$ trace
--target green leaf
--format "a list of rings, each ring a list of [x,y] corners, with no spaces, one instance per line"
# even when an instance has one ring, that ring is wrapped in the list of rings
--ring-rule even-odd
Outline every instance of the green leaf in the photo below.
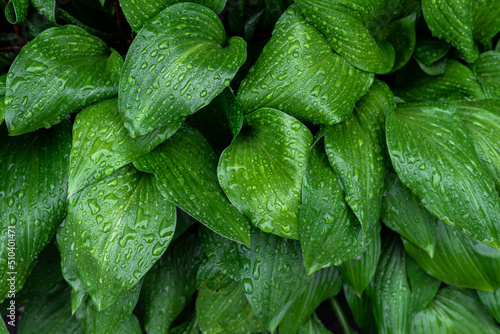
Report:
[[[418,62],[422,69],[425,71],[425,67],[422,67],[422,64],[429,68],[434,65],[440,60],[447,55],[451,47],[451,45],[442,40],[433,38],[428,38],[426,39],[421,39],[417,40],[414,55],[414,57]],[[442,73],[433,74],[426,72],[427,74],[432,75],[443,74],[446,67],[445,65],[442,69]]]
[[[118,297],[137,284],[137,283],[161,256],[172,239],[175,227],[175,207],[164,198],[154,184],[152,175],[136,171],[132,166],[128,165],[109,176],[102,179],[97,185],[88,187],[80,194],[71,199],[66,221],[74,242],[75,258],[80,278],[85,281],[88,290],[96,306],[101,310],[112,304]]]
[[[326,329],[326,328],[320,320],[315,313],[309,318],[309,320],[301,326],[298,332],[298,334],[327,334],[331,333],[330,331]]]
[[[308,150],[313,140],[312,135],[305,125],[288,115],[277,110],[269,108],[263,108],[246,116],[244,127],[232,143],[221,155],[218,168],[219,181],[228,197],[235,206],[248,217],[254,225],[265,231],[289,238],[298,239],[299,210],[301,202],[302,178],[304,173]]]
[[[139,0],[120,0],[120,4],[124,14],[128,22],[135,32],[139,32],[142,26],[148,22],[148,21],[166,8],[182,1],[178,0],[159,0],[155,1]],[[191,0],[188,2],[197,3],[209,8],[217,14],[220,14],[226,3],[226,0]]]
[[[143,334],[143,332],[138,319],[136,315],[134,314],[130,314],[129,316],[115,332],[115,334]]]
[[[411,303],[413,307],[413,311],[417,312],[426,307],[432,301],[439,289],[442,282],[429,275],[413,260],[411,258],[407,258],[406,265],[406,271],[409,283],[410,283],[412,294],[412,298]]]
[[[0,96],[4,96],[6,94],[7,88],[7,82],[6,84],[7,76],[7,72],[6,74],[0,75]]]
[[[500,248],[500,230],[497,225],[500,220],[500,199],[487,170],[477,156],[469,134],[456,110],[452,105],[440,103],[404,104],[394,111],[390,111],[387,118],[387,142],[393,166],[402,182],[412,190],[421,200],[423,205],[434,215],[445,222],[460,229],[465,233],[493,247]]]
[[[458,230],[447,225],[438,220],[436,227],[436,246],[433,258],[419,248],[409,242],[405,242],[405,246],[406,250],[415,261],[430,275],[448,284],[456,286],[487,291],[493,291],[500,288],[500,278],[498,274],[500,270],[500,251],[484,244],[464,234]]]
[[[450,286],[440,290],[436,297],[428,307],[415,315],[412,322],[411,333],[434,333],[438,334],[450,333],[463,334],[476,333],[480,334],[487,333],[498,333],[500,332],[492,317],[485,312],[484,307],[477,298],[476,294],[472,291]]]
[[[193,317],[189,320],[182,324],[172,329],[169,333],[174,334],[199,334],[201,333],[198,326],[198,320],[197,318],[194,314]]]
[[[411,192],[399,179],[395,173],[389,173],[386,178],[387,188],[383,198],[381,218],[385,225],[422,249],[432,258],[436,247],[435,227],[436,219],[429,211],[422,206],[418,197]]]
[[[386,40],[394,47],[395,55],[395,62],[390,72],[394,72],[402,68],[411,58],[414,52],[416,43],[416,37],[415,26],[417,18],[417,14],[415,12],[405,17],[392,22],[383,28],[378,39]]]
[[[203,253],[198,237],[194,234],[190,233],[185,233],[170,245],[166,252],[151,269],[146,275],[144,281],[141,292],[141,298],[144,304],[145,313],[144,318],[145,328],[147,333],[162,333],[168,330],[175,319],[181,312],[189,301],[196,288],[196,277],[199,265],[202,259]]]
[[[376,324],[373,312],[372,302],[365,292],[359,296],[355,291],[350,285],[344,284],[343,289],[346,300],[353,315],[355,322],[362,328],[364,332],[369,333],[376,333]]]
[[[7,329],[6,324],[4,321],[1,321],[0,324],[0,334],[10,334],[9,330]]]
[[[11,277],[11,272],[15,272],[16,290],[20,290],[34,265],[36,257],[50,241],[55,233],[58,226],[66,214],[67,206],[67,180],[71,142],[69,124],[65,123],[50,130],[40,130],[30,135],[17,138],[11,137],[6,138],[0,146],[0,245],[0,301],[5,298],[10,287],[10,283],[6,280]],[[15,248],[15,259],[9,259],[8,252],[13,243]]]
[[[488,43],[490,39],[494,38],[497,33],[500,32],[500,8],[498,0],[476,0],[471,2],[473,33],[475,39],[484,44]]]
[[[5,17],[9,23],[14,24],[22,24],[26,17],[28,11],[29,5],[29,0],[9,0],[5,7]]]
[[[472,21],[472,10],[473,4],[472,0],[422,0],[422,9],[425,20],[434,37],[441,38],[454,44],[461,53],[467,62],[474,62],[477,58],[479,54],[478,48],[474,43]]]
[[[232,240],[246,244],[250,244],[250,227],[246,219],[228,200],[218,182],[217,175],[217,157],[210,146],[199,132],[187,126],[183,126],[170,138],[151,152],[139,158],[133,164],[140,170],[156,175],[156,183],[162,194],[170,201],[212,230]]]
[[[103,101],[88,108],[79,113],[73,126],[73,144],[70,159],[70,170],[68,190],[68,197],[72,196],[86,187],[96,183],[104,177],[110,175],[120,168],[147,153],[174,134],[184,120],[182,118],[173,123],[168,124],[146,135],[134,138],[130,137],[129,133],[126,129],[119,113],[117,99],[112,99]]]
[[[2,97],[0,97],[0,125],[2,125],[4,120],[4,115],[5,111],[4,100],[5,99],[2,95]]]
[[[477,293],[481,301],[488,309],[495,318],[498,323],[500,320],[500,289],[495,290],[497,291],[492,292],[488,292],[477,290]]]
[[[133,137],[143,135],[179,118],[194,113],[212,100],[227,87],[241,65],[246,61],[246,43],[241,37],[233,37],[228,40],[222,23],[214,12],[201,5],[189,3],[180,3],[167,8],[144,25],[130,46],[120,80],[119,107],[126,126]]]
[[[19,334],[37,334],[41,333],[46,334],[84,334],[82,326],[76,317],[73,317],[71,311],[71,289],[68,287],[53,295],[40,298],[27,304],[22,314],[22,318],[19,323]]]
[[[325,41],[323,36],[312,26],[306,22],[299,9],[294,4],[278,20],[271,39],[265,47],[259,58],[242,84],[237,96],[241,101],[246,112],[250,112],[260,108],[267,107],[279,109],[301,120],[317,122],[323,124],[331,124],[339,122],[346,118],[352,111],[354,103],[365,94],[373,81],[373,76],[357,69],[348,63],[341,57],[333,52]]]
[[[69,115],[88,105],[117,94],[118,88],[118,81],[123,61],[120,55],[113,49],[109,49],[104,41],[91,35],[80,28],[69,25],[48,29],[36,36],[33,40],[23,47],[10,68],[7,80],[7,90],[5,98],[5,118],[11,135],[18,135],[31,132],[42,127],[49,127],[62,121]]]
[[[333,297],[338,294],[338,293],[342,287],[342,282],[338,270],[333,266],[317,271],[309,277],[309,282],[306,289],[302,293],[289,308],[285,316],[279,326],[279,333],[297,333],[304,323],[312,316],[314,317],[314,312],[319,305],[325,300]]]
[[[477,77],[477,78],[482,85],[488,97],[500,98],[500,51],[487,51],[489,52],[482,53],[473,65],[473,70]]]
[[[30,0],[30,2],[34,8],[44,15],[47,20],[52,23],[57,24],[56,19],[56,1],[58,0]]]

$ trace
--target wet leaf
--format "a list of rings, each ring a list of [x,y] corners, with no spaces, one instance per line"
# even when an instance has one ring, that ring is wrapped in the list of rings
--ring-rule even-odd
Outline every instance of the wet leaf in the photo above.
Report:
[[[500,289],[495,290],[497,291],[492,292],[488,292],[477,290],[477,293],[481,301],[488,309],[495,318],[498,323],[500,320]]]
[[[481,43],[486,44],[500,31],[500,8],[498,0],[476,0],[471,2],[473,34],[474,38]]]
[[[415,50],[413,56],[422,70],[429,75],[441,75],[445,73],[446,65],[446,59],[442,59],[446,56],[450,49],[451,45],[442,40],[431,38],[421,39],[417,40]]]
[[[360,297],[350,285],[344,284],[343,289],[346,300],[353,315],[355,322],[367,333],[377,333],[376,328],[375,318],[374,318],[372,302],[365,292]]]
[[[36,9],[45,16],[45,17],[48,21],[52,23],[57,24],[56,19],[56,4],[57,0],[30,0],[30,2],[35,9]]]
[[[411,304],[413,308],[413,312],[417,312],[428,306],[433,299],[440,288],[441,282],[428,274],[413,260],[407,256],[406,263],[406,272],[412,293]]]
[[[405,17],[392,22],[383,28],[378,39],[386,40],[393,46],[395,53],[395,62],[390,72],[394,72],[402,68],[410,60],[415,49],[416,41],[415,25],[418,17],[417,13],[413,13]]]
[[[29,0],[9,0],[5,7],[5,17],[9,23],[14,24],[22,24],[25,19],[28,11],[29,5]]]
[[[473,70],[477,77],[477,78],[482,85],[488,97],[496,98],[500,98],[500,51],[487,51],[489,52],[482,53],[473,65]]]

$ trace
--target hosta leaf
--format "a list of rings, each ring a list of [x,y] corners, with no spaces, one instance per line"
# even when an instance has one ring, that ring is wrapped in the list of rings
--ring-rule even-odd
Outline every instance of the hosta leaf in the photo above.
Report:
[[[495,317],[496,321],[500,322],[500,289],[495,290],[497,291],[491,292],[487,292],[478,290],[477,293],[482,303],[487,306],[487,307],[493,316]]]
[[[134,286],[161,256],[171,241],[175,227],[175,207],[164,198],[154,184],[152,175],[136,171],[132,166],[128,165],[109,176],[102,179],[97,185],[86,188],[77,196],[71,199],[66,222],[74,240],[75,260],[78,267],[79,277],[85,281],[88,291],[97,307],[102,310],[108,307],[121,295]]]
[[[487,51],[489,52],[482,53],[473,65],[473,69],[479,81],[483,86],[486,93],[489,97],[500,98],[500,51]]]
[[[144,0],[119,0],[124,14],[128,22],[134,31],[138,32],[144,24],[163,10],[172,5],[181,2],[180,0],[158,0],[153,2]],[[226,0],[190,0],[189,2],[197,3],[209,8],[217,14],[220,14],[225,5]]]
[[[426,74],[431,75],[439,75],[444,74],[446,67],[446,59],[443,59],[449,51],[451,47],[451,45],[442,40],[431,38],[421,39],[417,40],[414,54],[413,56],[421,68]]]
[[[410,258],[406,258],[406,271],[409,283],[411,288],[412,294],[412,298],[411,303],[413,307],[413,311],[417,312],[426,307],[432,300],[435,296],[439,289],[441,282],[433,277],[428,275],[415,261]]]
[[[433,258],[436,243],[435,228],[436,218],[426,209],[422,205],[418,197],[411,192],[399,179],[396,174],[390,173],[386,177],[387,190],[383,198],[381,218],[385,225],[427,252]]]
[[[43,14],[48,21],[52,23],[57,24],[56,19],[56,4],[57,0],[30,0],[30,2],[39,12]]]
[[[500,30],[500,8],[498,0],[476,0],[471,2],[473,33],[475,39],[484,44],[485,44],[497,34]]]
[[[58,123],[72,113],[88,105],[117,94],[118,88],[118,80],[123,61],[120,55],[113,49],[109,49],[104,41],[91,35],[80,28],[69,25],[48,29],[38,35],[22,49],[10,68],[7,80],[7,90],[5,98],[5,118],[11,135],[18,135],[33,131],[42,127],[48,127]]]
[[[29,5],[29,0],[9,0],[5,7],[5,16],[10,23],[15,24],[22,24],[25,19],[28,11]]]
[[[342,182],[346,201],[361,222],[363,238],[361,243],[365,243],[364,238],[369,238],[374,226],[379,221],[381,210],[381,199],[383,192],[385,175],[387,171],[387,163],[385,153],[385,145],[384,130],[385,116],[388,111],[394,109],[395,105],[392,93],[384,83],[377,81],[363,98],[357,103],[352,115],[342,123],[325,128],[325,148],[331,166]]]
[[[233,204],[250,219],[252,223],[264,231],[276,234],[288,238],[298,239],[298,219],[301,201],[302,179],[304,173],[308,150],[312,142],[312,136],[308,128],[292,117],[277,110],[269,108],[263,108],[246,116],[243,129],[228,148],[222,154],[219,162],[218,171],[220,184]]]
[[[459,334],[478,333],[498,333],[500,332],[492,317],[485,312],[484,307],[480,302],[474,292],[466,289],[449,286],[439,291],[435,298],[427,308],[417,313],[413,319],[411,329],[411,334],[424,333],[434,333],[438,334],[453,333]]]
[[[339,268],[342,275],[343,282],[352,287],[358,296],[360,296],[368,285],[376,271],[380,256],[381,250],[381,245],[380,226],[378,223],[375,228],[375,233],[372,241],[361,255],[359,259],[354,259],[343,263]]]
[[[204,225],[227,238],[246,244],[250,244],[250,227],[246,219],[228,200],[218,182],[216,169],[217,163],[217,158],[211,147],[199,132],[188,126],[183,126],[170,138],[154,150],[135,161],[134,165],[140,170],[154,174],[156,178],[156,184],[165,197]]]
[[[342,282],[338,270],[333,266],[317,271],[309,277],[309,282],[306,289],[295,301],[288,310],[279,327],[279,333],[296,333],[311,315],[314,316],[314,312],[321,302],[338,294],[338,293],[342,287]]]
[[[191,319],[180,325],[172,329],[169,333],[174,334],[199,334],[201,333],[198,326],[198,321],[196,316],[193,316]]]
[[[372,302],[365,292],[360,297],[350,285],[344,284],[343,289],[346,300],[353,315],[355,322],[367,333],[376,333],[376,325],[374,316]]]
[[[126,318],[124,322],[122,324],[115,332],[115,334],[143,334],[143,332],[141,326],[137,317],[135,314],[130,314],[128,318]]]
[[[487,170],[477,156],[469,134],[456,110],[452,105],[440,103],[404,104],[394,111],[390,111],[387,118],[387,142],[393,165],[401,181],[413,191],[421,200],[423,205],[434,215],[445,222],[460,229],[465,233],[493,247],[500,248],[500,230],[498,226],[500,219],[500,199]]]
[[[71,140],[69,124],[65,123],[50,130],[40,130],[30,135],[17,138],[9,137],[5,139],[0,146],[0,238],[1,242],[0,253],[0,301],[5,298],[10,285],[6,278],[11,278],[11,272],[16,272],[16,290],[20,290],[33,267],[35,258],[51,240],[58,226],[66,214],[67,206],[67,180]],[[15,264],[8,262],[9,242],[15,242]]]
[[[189,301],[196,288],[196,276],[203,254],[202,249],[197,236],[191,233],[185,233],[170,245],[165,253],[151,269],[145,277],[141,292],[141,298],[144,304],[145,315],[144,320],[146,332],[150,334],[155,333],[162,333],[168,330],[174,320],[181,312]]]
[[[479,54],[478,48],[474,43],[473,37],[472,16],[471,12],[473,5],[472,0],[422,0],[422,9],[425,20],[434,37],[442,38],[449,42],[453,43],[460,51],[467,62],[474,62]]]
[[[250,112],[263,107],[277,108],[301,120],[317,122],[323,124],[333,124],[345,119],[351,112],[354,104],[368,89],[373,81],[372,75],[357,69],[348,63],[341,57],[333,52],[318,31],[306,21],[296,6],[291,6],[281,17],[277,23],[271,39],[266,46],[247,77],[242,83],[238,95],[246,112]]]
[[[116,98],[103,101],[88,108],[79,113],[73,126],[73,143],[70,160],[70,170],[68,190],[68,198],[84,188],[97,182],[104,177],[110,175],[123,166],[133,161],[139,157],[149,152],[162,142],[174,134],[184,119],[180,119],[173,123],[167,124],[148,134],[134,138],[130,137],[129,133],[124,126],[123,121],[118,111],[118,104]]]
[[[301,326],[298,332],[298,334],[327,334],[331,333],[330,331],[326,329],[326,328],[320,320],[315,313],[309,318],[309,320]]]
[[[438,221],[436,228],[436,246],[433,258],[416,246],[409,242],[405,242],[405,246],[406,250],[420,266],[430,275],[446,283],[451,285],[487,291],[494,291],[500,287],[500,278],[498,274],[500,271],[500,251],[484,244],[464,234],[458,230]]]
[[[126,126],[133,137],[143,135],[179,118],[194,113],[212,100],[227,87],[239,68],[246,60],[246,43],[241,37],[233,37],[228,40],[222,23],[214,12],[201,5],[189,3],[180,3],[167,8],[145,24],[131,44],[120,79],[119,107]]]
[[[390,72],[395,72],[401,68],[410,60],[415,49],[416,41],[415,25],[417,18],[417,13],[413,13],[405,17],[392,22],[383,29],[380,34],[379,39],[386,40],[394,47],[395,53],[395,62]]]

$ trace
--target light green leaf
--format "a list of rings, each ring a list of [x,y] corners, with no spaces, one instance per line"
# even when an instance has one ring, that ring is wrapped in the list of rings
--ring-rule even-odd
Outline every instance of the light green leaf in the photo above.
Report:
[[[110,175],[123,166],[148,153],[158,145],[174,134],[184,120],[182,118],[173,123],[167,124],[146,135],[134,138],[130,137],[129,133],[126,129],[119,113],[117,99],[111,99],[103,101],[88,108],[79,113],[73,126],[73,144],[70,159],[70,170],[68,190],[68,197],[72,196],[85,187],[96,183],[104,177]]]
[[[500,289],[495,290],[497,291],[492,292],[488,292],[477,290],[477,293],[481,301],[488,309],[495,318],[497,322],[500,322]]]
[[[14,24],[22,24],[26,17],[28,11],[29,5],[29,0],[9,0],[5,7],[5,17],[9,23]]]
[[[477,77],[477,78],[482,85],[488,97],[500,98],[500,51],[487,51],[489,52],[482,53],[473,65],[473,70]]]
[[[156,183],[162,194],[170,201],[212,230],[232,240],[246,244],[250,244],[250,227],[246,219],[228,200],[218,182],[217,175],[217,158],[211,147],[199,132],[187,126],[183,126],[170,138],[151,152],[137,159],[133,164],[140,170],[156,175]]]
[[[56,19],[56,1],[58,0],[30,0],[30,2],[34,8],[44,15],[47,20],[52,23],[57,24]]]
[[[232,203],[249,218],[254,225],[265,231],[289,238],[298,239],[299,212],[301,203],[302,179],[304,173],[308,150],[313,140],[312,135],[305,125],[288,115],[277,110],[269,108],[263,108],[246,116],[244,126],[233,142],[222,154],[219,162],[218,169],[219,182]]]
[[[487,333],[499,333],[500,331],[491,316],[489,316],[473,291],[450,286],[443,289],[441,289],[429,307],[417,313],[413,319],[411,327],[411,334],[424,333],[443,334],[447,333],[462,334],[476,333],[480,334]]]
[[[182,1],[178,0],[158,0],[154,1],[140,0],[120,0],[120,4],[124,15],[134,31],[138,32],[143,25],[148,21],[166,8]],[[191,0],[188,2],[197,3],[209,8],[217,14],[220,14],[226,3],[226,0]]]
[[[241,37],[233,37],[228,40],[222,23],[214,12],[201,5],[189,3],[180,3],[167,8],[144,25],[130,46],[120,80],[119,107],[126,126],[133,137],[143,135],[177,119],[194,113],[212,100],[227,87],[241,65],[246,61],[246,43]]]
[[[422,205],[418,197],[400,181],[396,174],[390,173],[386,176],[387,189],[383,198],[381,218],[385,225],[413,243],[428,253],[431,258],[433,257],[436,245],[435,228],[436,218],[426,209]]]
[[[498,0],[475,0],[471,2],[473,34],[475,39],[484,44],[488,43],[490,39],[494,38],[497,33],[500,32],[500,4]]]
[[[446,59],[442,59],[447,55],[451,47],[451,45],[442,40],[431,38],[425,39],[419,39],[416,43],[415,52],[413,56],[422,70],[429,75],[441,75],[445,73],[446,65]]]
[[[332,333],[328,330],[326,328],[320,320],[315,313],[309,318],[309,320],[301,326],[298,332],[298,334],[329,334]]]
[[[88,291],[98,309],[102,310],[115,302],[117,298],[135,285],[161,256],[172,239],[175,227],[175,207],[164,198],[154,184],[152,175],[136,171],[132,166],[128,165],[109,176],[102,179],[97,185],[88,187],[71,199],[66,222],[74,242],[75,258],[80,278],[85,281]]]
[[[118,88],[118,81],[123,61],[120,55],[113,49],[109,49],[104,41],[91,35],[80,28],[69,25],[48,29],[36,36],[33,40],[23,47],[10,68],[7,80],[7,90],[5,98],[5,118],[11,135],[18,135],[30,132],[43,127],[49,127],[62,121],[69,115],[88,105],[117,94]]]
[[[464,234],[458,230],[447,225],[438,220],[436,227],[436,246],[433,258],[416,246],[409,242],[404,242],[406,250],[415,261],[430,275],[448,284],[456,286],[487,291],[493,291],[500,288],[500,277],[497,272],[500,272],[500,251],[484,244]]]
[[[373,76],[365,72],[358,70],[332,51],[322,36],[313,26],[306,22],[299,9],[294,4],[279,19],[273,32],[273,36],[266,46],[247,77],[242,83],[238,95],[246,112],[250,112],[263,107],[277,108],[301,120],[317,122],[323,124],[331,124],[339,122],[346,118],[352,111],[354,103],[365,94],[373,81]]]
[[[199,265],[203,256],[203,252],[198,238],[195,234],[189,233],[185,233],[170,245],[166,252],[151,269],[146,275],[144,281],[141,292],[141,299],[144,304],[144,321],[146,332],[150,334],[167,332],[175,318],[179,315],[189,301],[196,288],[196,277]]]
[[[392,22],[383,28],[378,39],[386,40],[394,47],[395,53],[395,62],[390,72],[394,72],[400,69],[410,60],[415,49],[416,41],[415,25],[418,17],[417,13],[413,13],[405,17]]]
[[[455,108],[451,105],[442,103],[403,104],[394,111],[390,111],[387,118],[387,142],[393,165],[401,181],[407,186],[420,198],[423,205],[434,215],[445,222],[460,229],[465,233],[493,247],[500,248],[500,229],[498,225],[500,218],[500,199],[489,174],[477,155],[468,132]]]
[[[10,285],[8,280],[14,272],[16,282],[15,287],[17,291],[21,289],[27,277],[33,268],[36,257],[50,241],[55,233],[58,226],[66,214],[67,208],[67,184],[69,160],[69,154],[71,147],[70,125],[66,122],[50,130],[40,130],[30,135],[17,138],[7,137],[0,146],[0,269],[0,300],[6,298]],[[14,243],[15,250],[15,259],[9,259],[8,254]]]

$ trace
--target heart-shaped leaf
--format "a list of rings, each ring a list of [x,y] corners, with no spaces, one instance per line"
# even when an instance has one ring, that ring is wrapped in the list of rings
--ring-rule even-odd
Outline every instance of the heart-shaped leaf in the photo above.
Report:
[[[487,51],[489,52],[482,53],[473,65],[473,70],[477,77],[477,78],[484,88],[488,97],[496,98],[500,98],[500,51]]]
[[[208,143],[199,132],[188,126],[183,126],[170,138],[151,152],[137,159],[133,164],[140,170],[156,175],[156,184],[165,197],[193,217],[217,233],[241,243],[250,245],[250,227],[246,219],[228,200],[218,182],[217,175],[217,157]]]
[[[97,182],[104,177],[110,175],[123,166],[148,153],[158,145],[174,134],[184,120],[182,118],[173,123],[167,124],[148,134],[133,139],[126,129],[119,113],[117,99],[111,99],[103,101],[88,108],[79,113],[73,126],[73,144],[71,152],[68,197],[72,196],[87,186]]]
[[[214,12],[203,6],[191,3],[179,3],[167,8],[145,24],[130,46],[120,80],[119,109],[127,127],[133,137],[143,135],[179,118],[192,114],[207,104],[226,88],[246,58],[246,43],[241,37],[233,37],[228,40],[222,23]]]
[[[81,28],[70,25],[48,29],[38,35],[22,49],[10,67],[7,79],[7,90],[5,98],[5,118],[11,135],[18,135],[30,132],[43,127],[49,127],[60,122],[70,114],[79,110],[86,106],[114,95],[118,92],[118,81],[123,62],[121,56],[113,49],[109,49],[105,42],[98,38],[91,35]]]
[[[500,198],[495,190],[493,180],[477,155],[468,132],[456,110],[452,105],[440,103],[403,104],[395,110],[388,113],[387,122],[387,143],[393,165],[401,181],[413,191],[421,200],[423,205],[434,215],[445,222],[460,229],[465,233],[493,247],[500,248]]]
[[[497,291],[492,292],[488,292],[477,290],[477,293],[482,303],[487,306],[487,307],[491,313],[495,318],[497,322],[500,321],[500,289],[495,290]]]
[[[114,303],[117,298],[135,285],[161,256],[172,239],[175,226],[175,207],[164,198],[154,184],[152,175],[136,171],[132,166],[128,165],[109,176],[102,179],[97,185],[88,187],[71,199],[66,221],[74,243],[75,256],[79,277],[85,282],[87,289],[98,308],[102,310]]]
[[[244,126],[233,142],[222,154],[219,162],[218,171],[220,184],[233,204],[250,219],[252,223],[264,231],[276,234],[288,238],[299,239],[298,220],[301,201],[302,179],[304,173],[308,150],[312,142],[312,136],[307,127],[292,117],[275,109],[263,108],[246,116]]]
[[[281,17],[277,23],[271,39],[267,44],[257,61],[246,78],[242,83],[238,95],[246,112],[250,112],[263,107],[277,108],[301,120],[317,122],[323,124],[331,124],[339,122],[347,117],[351,113],[354,103],[365,94],[373,81],[372,75],[357,69],[348,63],[341,57],[333,52],[325,41],[323,36],[311,25],[307,23],[297,7],[292,5]]]

